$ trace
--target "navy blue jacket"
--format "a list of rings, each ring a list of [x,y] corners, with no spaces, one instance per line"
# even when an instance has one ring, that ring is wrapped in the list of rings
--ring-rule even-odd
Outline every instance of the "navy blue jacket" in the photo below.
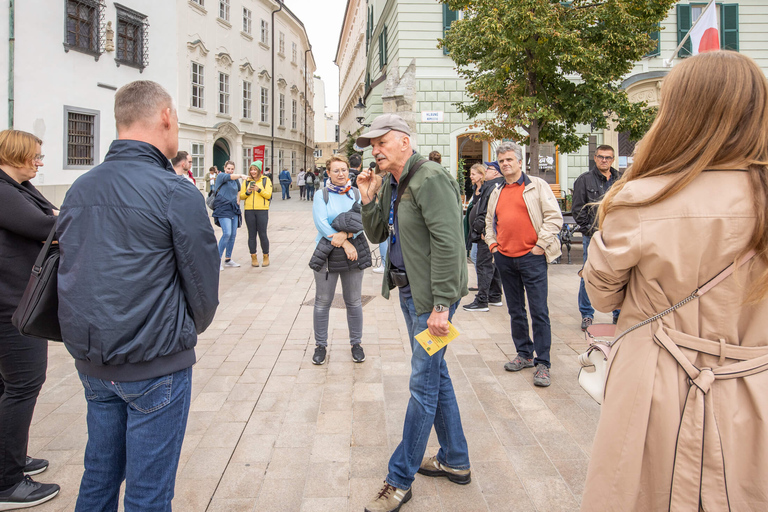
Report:
[[[57,230],[60,248],[60,264],[58,277],[59,317],[64,343],[74,358],[78,371],[96,378],[119,381],[138,381],[166,375],[194,365],[197,336],[211,324],[218,304],[219,258],[216,241],[202,195],[185,177],[176,175],[168,159],[153,145],[131,140],[113,141],[104,162],[77,179],[68,192],[62,206]]]

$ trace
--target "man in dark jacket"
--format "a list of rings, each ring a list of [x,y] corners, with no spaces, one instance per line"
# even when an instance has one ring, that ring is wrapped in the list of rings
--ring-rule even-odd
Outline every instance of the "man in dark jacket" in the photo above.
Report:
[[[115,114],[118,136],[102,163],[76,180],[66,195],[59,219],[59,318],[64,344],[73,357],[86,394],[88,441],[84,458],[84,469],[76,511],[117,510],[121,481],[126,480],[125,499],[126,509],[148,511],[170,511],[176,473],[190,405],[192,365],[196,362],[195,349],[198,335],[211,324],[218,304],[219,258],[214,235],[201,194],[186,178],[175,174],[169,160],[178,150],[178,117],[170,95],[158,84],[146,80],[125,84],[115,95]]]
[[[282,200],[290,199],[290,187],[292,182],[292,178],[290,173],[287,169],[283,169],[279,175],[279,181],[281,185],[282,189]]]
[[[598,203],[620,176],[617,170],[611,166],[614,159],[614,152],[612,147],[608,145],[602,145],[596,148],[594,159],[594,164],[589,171],[580,175],[574,183],[572,207],[572,213],[582,235],[583,251],[583,259],[586,263],[588,252],[588,247],[592,236],[597,230],[596,219],[597,205],[592,203]],[[593,322],[594,313],[582,278],[578,295],[578,304],[582,319],[581,328],[584,332]],[[613,323],[618,321],[619,309],[613,312]]]
[[[484,239],[485,224],[489,198],[492,191],[496,188],[505,184],[505,180],[500,172],[498,162],[488,162],[485,176],[486,180],[481,189],[480,197],[470,213],[470,223],[469,242],[477,244],[477,255],[475,265],[478,287],[478,291],[474,300],[470,303],[463,306],[465,311],[489,311],[489,305],[502,306],[502,288],[500,275],[494,264],[493,257]]]

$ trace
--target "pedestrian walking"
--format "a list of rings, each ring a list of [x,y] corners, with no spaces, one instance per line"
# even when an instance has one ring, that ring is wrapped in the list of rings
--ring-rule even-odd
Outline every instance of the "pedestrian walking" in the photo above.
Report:
[[[38,483],[30,477],[46,470],[50,463],[44,459],[31,458],[28,454],[29,431],[37,398],[45,380],[48,358],[48,341],[22,335],[12,323],[11,319],[21,300],[37,257],[56,222],[58,211],[31,183],[43,161],[41,150],[42,140],[29,133],[16,130],[5,130],[0,133],[0,269],[0,386],[0,510],[32,507],[54,498],[60,491],[59,485]]]
[[[191,170],[192,162],[192,157],[186,151],[179,151],[171,160],[172,165],[176,174],[185,177],[191,183],[196,186],[196,181]]]
[[[363,331],[362,287],[363,270],[371,266],[370,251],[363,230],[359,192],[350,185],[348,160],[342,156],[332,156],[328,163],[330,180],[326,188],[313,199],[313,219],[318,232],[316,239],[317,246],[309,265],[314,271],[316,291],[313,319],[316,346],[312,362],[317,365],[323,364],[327,361],[328,329],[330,308],[334,298],[337,281],[341,281],[343,298],[345,303],[353,362],[360,363],[366,359],[361,343]]]
[[[297,184],[300,190],[300,200],[304,200],[306,197],[306,183],[305,179],[306,173],[302,167],[297,175]]]
[[[216,166],[209,167],[209,173],[207,177],[206,184],[207,192],[208,196],[212,195],[215,188],[215,184],[216,178],[219,172]]]
[[[235,165],[234,161],[227,161],[224,166],[224,171],[217,176],[215,187],[216,197],[213,212],[214,223],[222,229],[222,235],[218,243],[220,259],[224,257],[224,261],[220,263],[220,271],[226,267],[240,267],[240,265],[231,258],[238,228],[242,225],[242,219],[239,201],[240,185],[238,180],[247,178],[247,176],[234,173]]]
[[[485,240],[493,256],[494,262],[499,271],[511,321],[511,332],[517,353],[516,357],[503,367],[508,371],[516,371],[535,366],[533,382],[536,386],[547,387],[551,384],[550,369],[551,328],[547,303],[548,293],[548,264],[561,255],[560,242],[558,236],[563,223],[562,213],[552,190],[543,179],[527,175],[522,169],[522,149],[514,142],[503,142],[497,149],[497,160],[506,183],[494,189],[489,197],[485,223]],[[525,304],[527,296],[533,327],[533,342],[531,338]]]
[[[316,176],[312,170],[308,170],[305,175],[305,179],[306,195],[308,201],[312,201],[314,197]]]
[[[248,245],[251,258],[251,264],[254,268],[259,266],[257,250],[257,237],[260,242],[262,251],[262,267],[270,266],[269,253],[269,241],[267,232],[269,208],[273,190],[271,180],[261,173],[262,161],[253,161],[249,167],[249,173],[240,190],[239,199],[244,201],[244,213],[246,226],[248,231]]]
[[[281,185],[282,191],[282,200],[290,199],[290,189],[292,182],[292,178],[290,173],[287,169],[283,169],[279,175],[279,180]]]
[[[656,120],[635,149],[634,163],[604,197],[598,211],[599,229],[593,236],[583,273],[588,294],[595,308],[605,312],[621,307],[618,330],[626,330],[669,308],[695,290],[694,299],[663,317],[631,331],[614,346],[582,503],[582,511],[711,510],[764,510],[768,491],[768,427],[764,419],[768,413],[766,358],[768,354],[768,275],[766,218],[768,201],[768,80],[753,59],[732,51],[705,52],[677,63],[664,78]],[[710,281],[726,268],[749,257],[749,251],[757,252],[753,259],[720,282]]]
[[[125,512],[170,512],[177,470],[189,411],[197,335],[211,325],[218,303],[218,260],[215,238],[201,193],[183,177],[176,175],[168,159],[177,154],[179,122],[171,96],[156,82],[140,81],[127,84],[116,91],[114,111],[118,137],[111,145],[103,163],[78,178],[66,194],[58,224],[60,255],[58,279],[59,320],[64,344],[72,356],[86,395],[88,440],[85,448],[83,473],[75,507],[76,512],[116,511],[123,482]]]
[[[426,329],[435,337],[449,334],[449,323],[462,296],[467,294],[467,268],[462,229],[462,205],[457,182],[437,163],[428,161],[413,149],[410,126],[399,115],[385,114],[375,119],[368,131],[355,141],[360,148],[372,146],[372,153],[380,169],[388,173],[386,182],[368,170],[360,174],[357,183],[362,196],[365,231],[374,243],[390,238],[390,243],[381,293],[387,299],[391,288],[397,286],[411,346],[410,398],[405,416],[402,439],[390,459],[388,473],[383,487],[365,508],[366,512],[394,512],[412,497],[411,487],[417,472],[432,477],[446,477],[453,483],[468,484],[471,480],[469,454],[458,405],[445,358],[446,348],[429,355],[414,337]],[[424,457],[433,425],[441,448],[436,456]]]
[[[610,165],[614,160],[614,152],[612,147],[608,145],[601,145],[596,148],[594,162],[589,171],[579,176],[575,181],[573,191],[572,213],[582,235],[583,261],[587,261],[589,244],[592,236],[597,231],[596,218],[596,212],[597,206],[604,195],[619,178],[619,172]],[[585,288],[584,280],[581,278],[578,296],[578,306],[582,318],[581,328],[584,332],[593,323],[594,311]],[[613,323],[617,324],[620,310],[613,310]]]

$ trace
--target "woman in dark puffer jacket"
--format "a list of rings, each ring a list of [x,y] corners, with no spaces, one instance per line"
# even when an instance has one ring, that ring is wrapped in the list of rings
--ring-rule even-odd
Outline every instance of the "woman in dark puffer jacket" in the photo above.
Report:
[[[349,163],[343,156],[333,156],[327,163],[329,178],[326,191],[315,195],[313,205],[313,218],[318,231],[316,241],[318,245],[310,263],[315,275],[316,291],[313,319],[316,347],[313,359],[314,364],[323,364],[327,360],[328,328],[330,308],[334,297],[337,281],[341,279],[343,296],[346,307],[352,357],[355,362],[364,362],[365,356],[361,345],[363,314],[361,301],[363,270],[371,265],[370,252],[362,230],[358,191],[352,189],[349,179]]]

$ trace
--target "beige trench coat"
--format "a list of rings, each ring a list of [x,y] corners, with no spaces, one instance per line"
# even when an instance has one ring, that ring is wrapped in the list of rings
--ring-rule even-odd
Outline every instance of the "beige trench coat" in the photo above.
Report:
[[[669,315],[624,337],[612,353],[604,401],[594,442],[581,511],[761,511],[768,510],[768,370],[768,325],[768,299],[751,306],[741,305],[748,285],[766,268],[757,257],[698,300],[694,300]],[[667,200],[648,207],[616,209],[606,217],[602,230],[593,237],[583,275],[593,307],[606,312],[620,307],[619,332],[675,304],[728,266],[747,244],[755,223],[748,174],[740,171],[706,171],[682,191]],[[615,199],[634,201],[652,196],[673,178],[655,177],[630,182]]]

